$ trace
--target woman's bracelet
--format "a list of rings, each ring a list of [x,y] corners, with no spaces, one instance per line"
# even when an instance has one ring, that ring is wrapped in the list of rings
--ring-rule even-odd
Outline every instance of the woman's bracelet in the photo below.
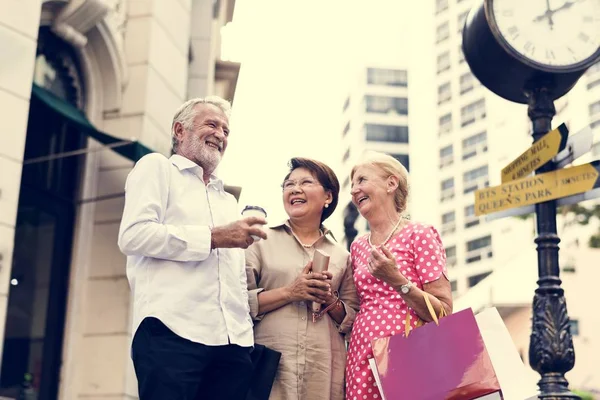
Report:
[[[319,312],[315,314],[313,311],[313,322],[315,322],[319,319],[326,313],[334,309],[341,308],[343,303],[342,302],[337,291],[334,291],[333,294],[335,296],[335,300],[325,308]]]

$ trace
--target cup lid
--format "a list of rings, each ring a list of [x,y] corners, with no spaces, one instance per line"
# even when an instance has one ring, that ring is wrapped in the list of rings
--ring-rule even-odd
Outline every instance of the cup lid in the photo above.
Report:
[[[243,210],[242,213],[252,210],[256,210],[262,212],[265,216],[266,219],[267,214],[265,210],[262,207],[258,206],[247,205]]]

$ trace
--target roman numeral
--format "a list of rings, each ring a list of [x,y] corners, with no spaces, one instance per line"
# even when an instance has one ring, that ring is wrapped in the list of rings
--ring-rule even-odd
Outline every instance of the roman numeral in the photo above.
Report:
[[[581,31],[578,35],[578,39],[579,39],[584,42],[588,42],[590,38],[588,35],[582,32]]]
[[[533,54],[535,51],[535,46],[529,41],[525,43],[524,47],[525,51],[531,54]]]
[[[553,60],[555,59],[555,55],[553,51],[548,49],[546,49],[546,57],[547,59],[551,59]]]
[[[517,27],[516,26],[512,26],[507,29],[508,33],[512,36],[513,39],[516,39],[519,35],[519,31]]]

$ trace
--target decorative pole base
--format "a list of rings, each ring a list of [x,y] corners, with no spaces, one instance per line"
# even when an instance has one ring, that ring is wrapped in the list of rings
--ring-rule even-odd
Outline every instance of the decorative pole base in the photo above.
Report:
[[[572,369],[575,362],[575,358],[566,303],[562,289],[554,289],[537,288],[533,303],[533,328],[530,340],[529,356],[530,364],[542,377],[538,384],[541,392],[540,399],[567,399],[580,400],[578,396],[569,391],[568,382],[565,377],[565,373]]]

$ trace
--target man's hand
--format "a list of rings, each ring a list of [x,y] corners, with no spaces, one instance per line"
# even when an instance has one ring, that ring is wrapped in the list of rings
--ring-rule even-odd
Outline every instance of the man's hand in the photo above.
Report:
[[[214,227],[211,233],[211,248],[241,248],[245,249],[251,245],[254,241],[252,235],[257,236],[263,239],[267,238],[266,234],[259,226],[266,224],[265,218],[253,216],[242,219],[224,226]]]

